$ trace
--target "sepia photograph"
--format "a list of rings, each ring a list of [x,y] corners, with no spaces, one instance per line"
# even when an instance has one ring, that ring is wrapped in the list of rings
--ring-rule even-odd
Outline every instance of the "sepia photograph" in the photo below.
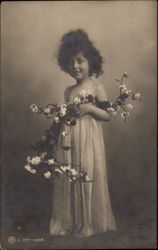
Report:
[[[1,185],[0,245],[2,249],[45,249],[130,249],[157,248],[156,226],[157,216],[156,180],[157,170],[157,53],[157,2],[153,0],[113,1],[2,1],[1,6]]]

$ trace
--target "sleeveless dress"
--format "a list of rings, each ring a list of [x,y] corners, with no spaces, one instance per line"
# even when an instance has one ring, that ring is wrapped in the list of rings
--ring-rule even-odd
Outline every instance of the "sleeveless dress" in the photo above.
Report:
[[[105,232],[108,230],[116,230],[115,220],[111,208],[107,180],[106,163],[103,136],[102,125],[100,121],[89,115],[84,115],[76,120],[76,125],[72,127],[70,133],[63,138],[62,133],[59,138],[58,147],[56,158],[60,161],[66,164],[73,164],[77,171],[82,170],[86,172],[90,181],[88,182],[79,182],[75,183],[69,182],[67,176],[62,175],[55,181],[54,186],[52,210],[52,216],[50,222],[50,235],[63,235],[71,233],[77,237],[87,237],[96,234]],[[66,151],[62,150],[62,146],[71,146],[70,150]],[[61,131],[68,131],[69,127],[65,124]],[[86,90],[86,94],[92,94],[93,89]]]

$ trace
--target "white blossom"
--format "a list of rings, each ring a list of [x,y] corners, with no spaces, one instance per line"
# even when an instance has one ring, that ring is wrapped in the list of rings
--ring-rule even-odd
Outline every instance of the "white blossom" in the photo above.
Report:
[[[44,113],[49,114],[51,112],[51,108],[47,107],[49,108],[45,108]]]
[[[34,156],[36,157],[33,157],[31,161],[33,165],[37,165],[41,162],[41,158],[38,156]]]
[[[44,177],[48,179],[51,177],[51,173],[52,172],[48,171],[44,173]]]
[[[47,155],[47,152],[42,152],[40,156],[41,160],[42,159]]]
[[[120,90],[122,91],[126,91],[127,89],[125,85],[126,84],[121,84],[119,87]]]
[[[124,112],[121,113],[121,116],[124,120],[124,118],[129,116],[129,112],[124,111]]]
[[[137,93],[133,95],[133,99],[136,100],[141,100],[141,96],[140,93]]]
[[[113,115],[117,115],[117,114],[116,110],[112,107],[108,107],[110,108],[107,108],[107,111],[111,113]]]
[[[128,75],[125,71],[123,74],[124,77],[128,77]]]
[[[86,181],[90,181],[89,177],[86,175],[85,180]]]
[[[115,112],[115,109],[111,107],[110,107],[106,109],[108,110],[107,111],[111,112]]]
[[[59,107],[62,109],[66,109],[67,111],[67,105],[65,104],[63,104]]]
[[[64,137],[68,134],[64,131],[62,133],[63,138]]]
[[[61,171],[64,171],[64,173],[66,169],[65,166],[64,166],[59,167],[63,170]]]
[[[69,165],[64,167],[66,167],[66,170],[71,170],[71,165]]]
[[[61,169],[65,172],[66,171],[70,171],[72,169],[68,166],[61,166]]]
[[[32,112],[37,113],[39,110],[38,106],[36,104],[32,104],[31,106],[30,104],[30,110],[31,108]]]
[[[31,163],[31,157],[29,155],[27,158],[27,162],[30,163]]]
[[[133,105],[129,103],[128,105],[127,103],[127,109],[129,110],[133,109]]]
[[[64,173],[58,168],[57,167],[54,171],[59,173],[62,174]]]
[[[118,114],[116,111],[111,112],[112,115],[114,116]]]
[[[61,168],[64,172],[69,171],[71,171],[71,166],[69,165],[67,166],[61,166]]]
[[[81,95],[84,99],[87,95],[86,90],[82,90],[80,93],[80,97]]]
[[[75,176],[77,175],[77,171],[75,169],[71,169],[71,173],[74,177]]]
[[[74,100],[75,105],[76,104],[80,104],[81,103],[81,99],[79,97],[75,97]]]
[[[55,163],[54,159],[50,159],[47,161],[48,165],[51,165]]]
[[[132,93],[132,91],[131,90],[127,90],[125,93],[128,95]]]
[[[60,116],[62,116],[62,117],[66,115],[66,110],[68,109],[64,108],[61,108],[60,111]]]
[[[121,109],[119,105],[117,105],[117,111],[119,111]]]
[[[29,165],[28,164],[23,167],[28,171],[33,174],[36,174],[37,170],[34,169]]]
[[[54,119],[54,120],[57,124],[59,121],[59,117],[57,115]]]

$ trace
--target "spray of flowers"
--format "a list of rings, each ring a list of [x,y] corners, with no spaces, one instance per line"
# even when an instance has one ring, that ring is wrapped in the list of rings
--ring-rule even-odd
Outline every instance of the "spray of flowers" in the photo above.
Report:
[[[39,108],[36,104],[32,104],[30,107],[33,113],[40,114],[44,114],[46,118],[54,120],[51,126],[41,138],[41,139],[31,146],[37,153],[36,156],[32,157],[28,156],[26,165],[23,167],[32,174],[41,176],[52,181],[56,178],[58,178],[62,175],[64,175],[68,178],[69,182],[76,182],[78,181],[89,182],[93,181],[89,179],[86,172],[82,171],[77,171],[75,166],[71,164],[66,164],[58,161],[55,157],[55,152],[56,154],[58,139],[61,132],[63,137],[67,136],[71,129],[71,127],[76,125],[76,120],[80,114],[79,107],[80,102],[77,102],[75,99],[74,103],[63,104],[59,107],[56,103],[54,104],[48,104],[45,109]],[[67,132],[62,130],[62,125],[65,124],[70,128]],[[71,146],[64,146],[61,148],[65,151],[71,150]]]
[[[101,102],[96,99],[90,92],[88,94],[84,89],[79,96],[74,99],[73,103],[65,103],[59,106],[58,107],[57,103],[52,104],[48,104],[45,109],[39,108],[36,104],[32,104],[30,107],[33,113],[39,114],[43,114],[47,119],[52,119],[53,121],[52,125],[35,145],[32,145],[32,148],[37,152],[36,156],[32,157],[28,156],[26,166],[25,164],[25,169],[34,175],[38,174],[48,179],[54,180],[54,178],[61,177],[59,176],[65,174],[70,182],[74,182],[79,181],[88,182],[92,181],[88,177],[86,172],[81,171],[77,172],[75,166],[69,164],[65,164],[56,160],[55,155],[57,148],[58,139],[60,134],[65,137],[70,133],[72,127],[76,125],[76,120],[80,114],[80,105],[84,103],[89,103],[98,107],[110,113],[114,116],[120,114],[123,121],[126,121],[129,115],[131,110],[133,109],[133,105],[126,100],[130,99],[133,101],[139,101],[142,99],[140,93],[135,93],[131,90],[126,87],[124,80],[128,79],[128,76],[126,72],[124,72],[120,79],[115,79],[119,85],[119,94],[115,101],[111,102],[107,100]],[[71,150],[71,146],[68,145],[61,148],[65,151]],[[66,131],[62,131],[63,124],[67,125],[69,129]]]
[[[61,175],[66,175],[69,181],[69,182],[80,181],[78,180],[87,181],[85,182],[90,181],[86,173],[84,172],[82,172],[78,173],[74,167],[70,164],[63,164],[63,163],[58,161],[53,158],[50,158],[50,155],[48,156],[47,152],[42,152],[42,153],[31,158],[29,155],[27,158],[27,163],[24,167],[26,170],[32,174],[39,174],[39,175],[44,177],[44,178],[53,180]]]
[[[129,89],[128,90],[124,82],[125,79],[128,79],[128,74],[125,72],[124,72],[121,77],[121,79],[115,79],[118,84],[119,82],[119,95],[113,103],[106,100],[103,102],[97,102],[97,106],[107,111],[112,115],[114,116],[120,114],[123,121],[126,121],[128,116],[130,115],[130,111],[133,109],[133,105],[131,103],[127,103],[127,100],[130,99],[133,101],[140,101],[142,100],[141,95],[140,93],[136,93]]]

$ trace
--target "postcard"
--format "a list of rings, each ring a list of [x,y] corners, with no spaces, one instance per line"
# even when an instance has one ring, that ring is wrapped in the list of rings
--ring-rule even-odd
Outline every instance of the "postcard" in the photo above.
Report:
[[[157,72],[156,68],[157,60],[156,54],[157,48],[156,32],[157,24],[156,1],[2,1],[1,6],[1,186],[1,249],[131,249],[156,248],[156,132]]]

